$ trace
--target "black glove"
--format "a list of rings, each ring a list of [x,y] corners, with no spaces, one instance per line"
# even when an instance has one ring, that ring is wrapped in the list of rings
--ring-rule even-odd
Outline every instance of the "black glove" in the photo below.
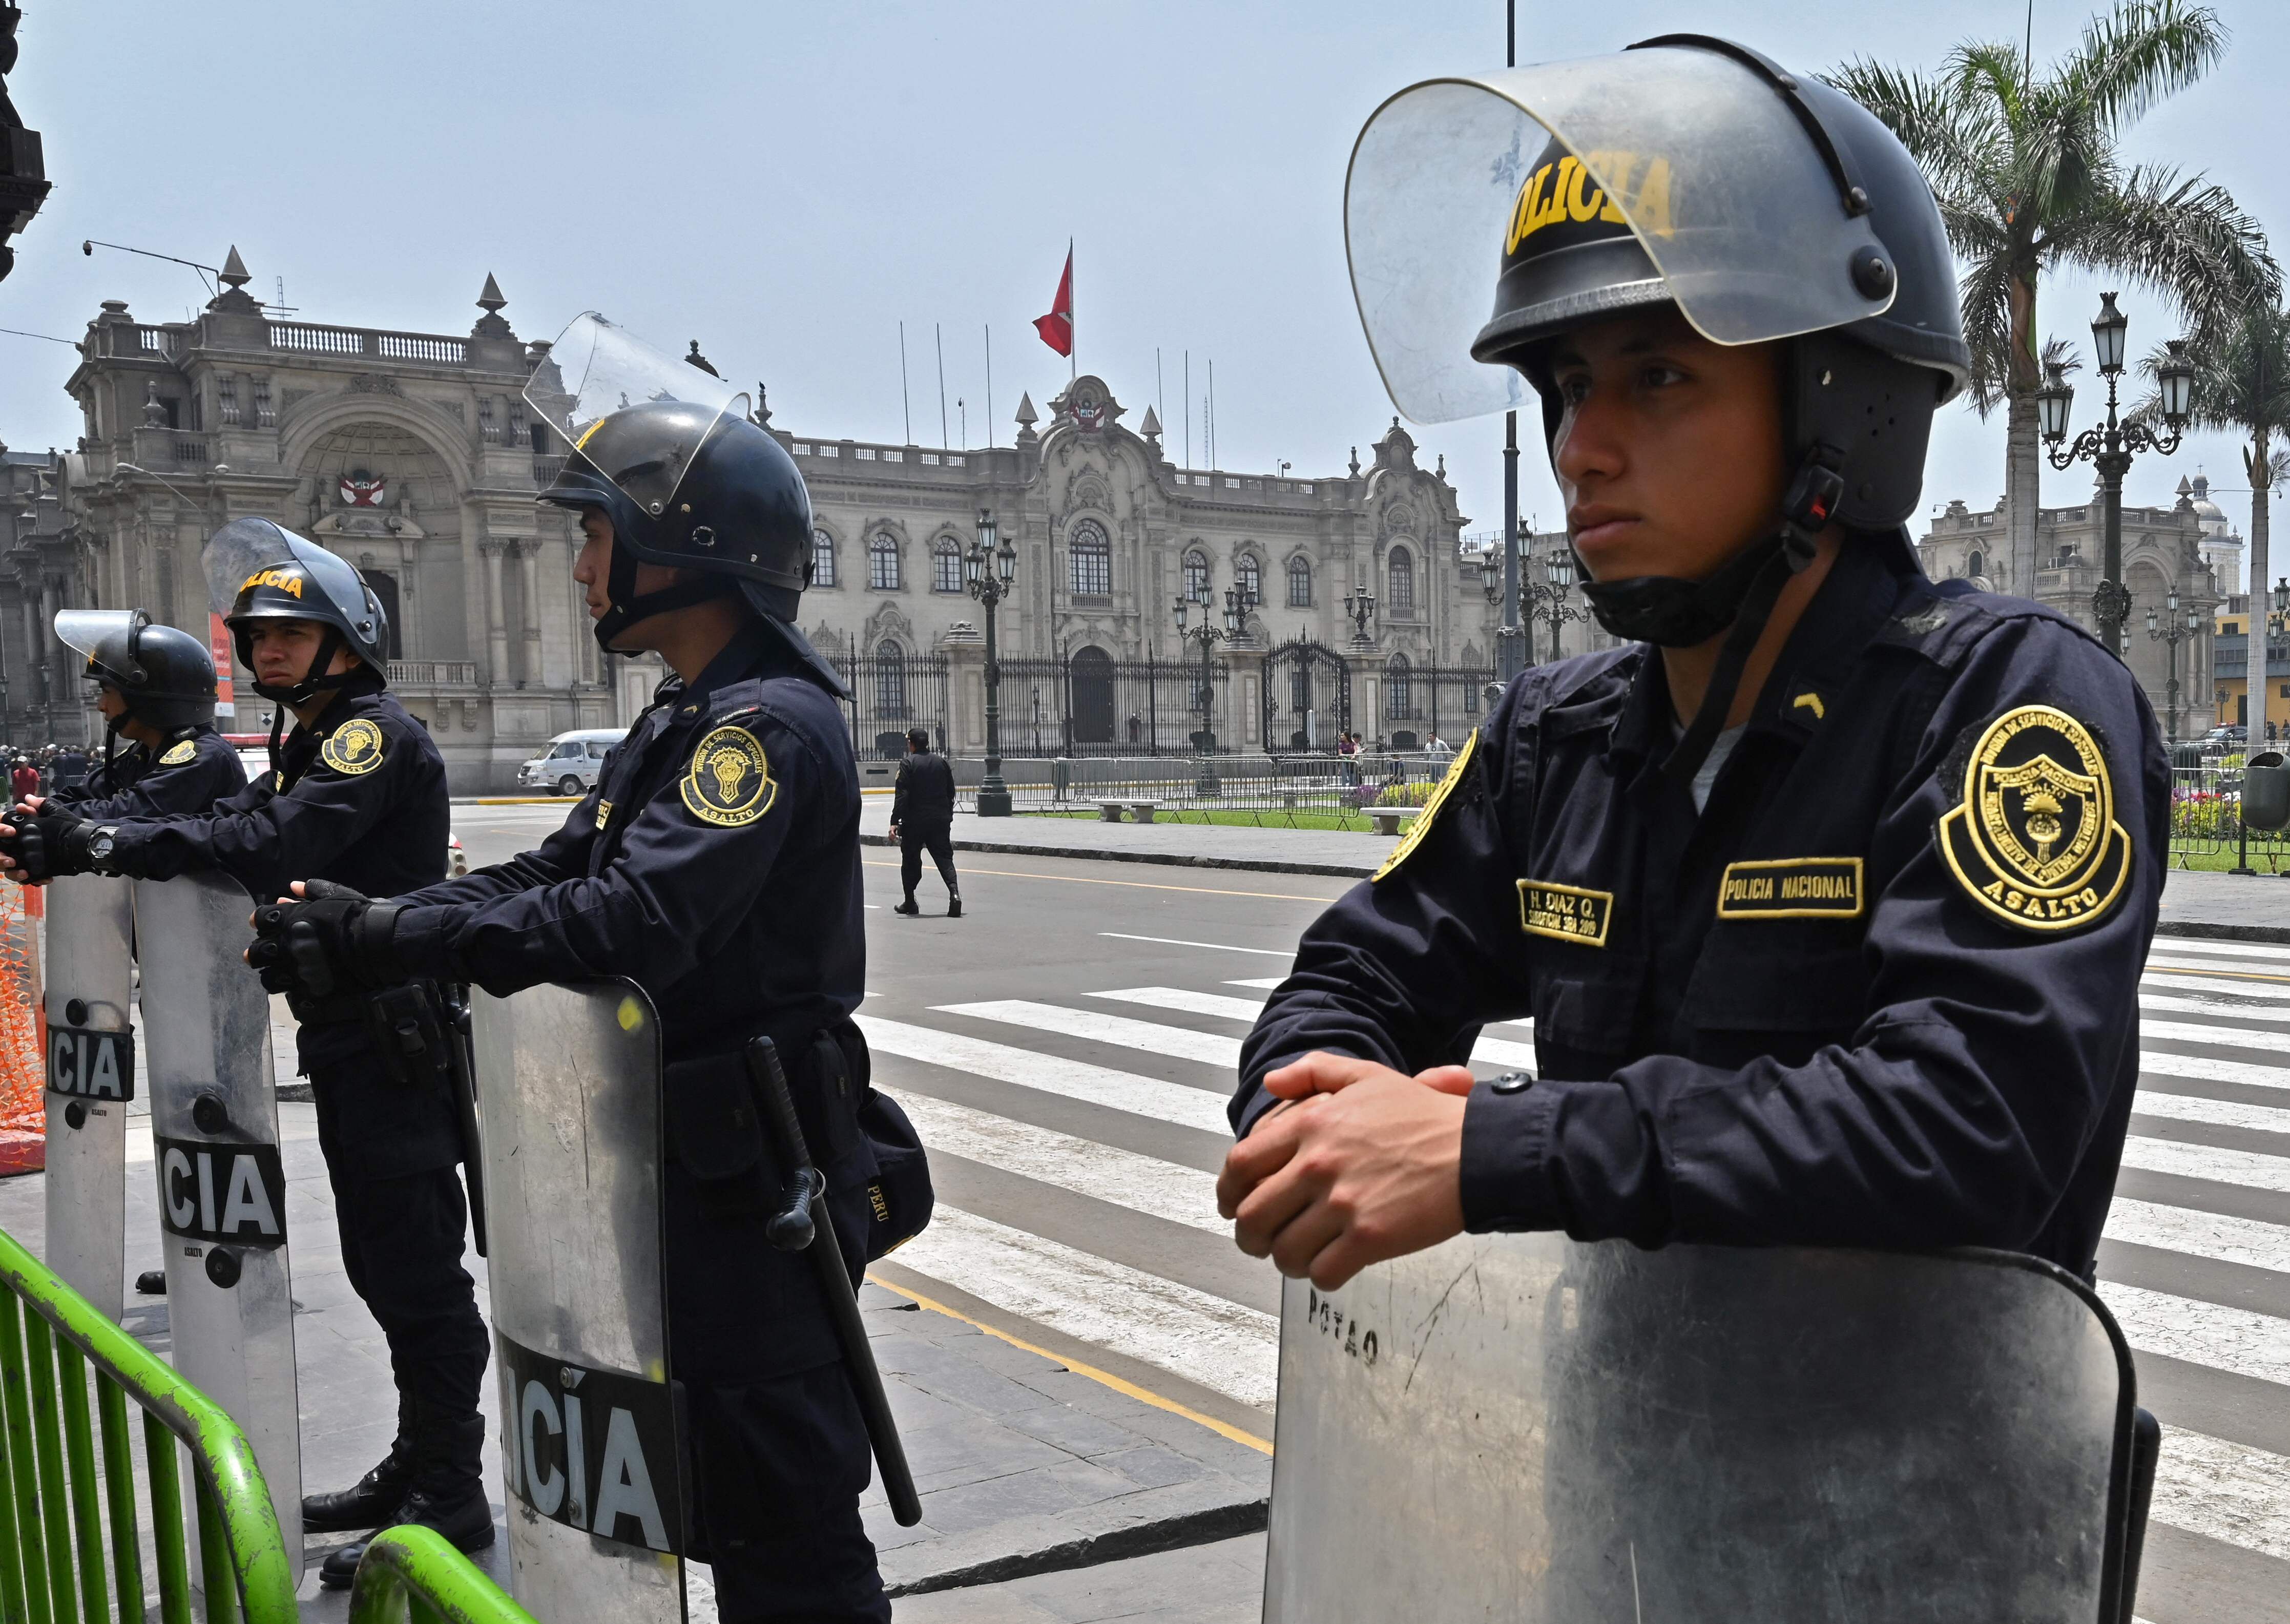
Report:
[[[267,904],[255,909],[256,940],[247,950],[246,962],[260,972],[265,989],[319,998],[397,984],[411,979],[391,944],[398,905],[373,902],[351,888],[319,879],[304,882],[304,900]]]
[[[89,850],[97,826],[50,802],[31,816],[12,810],[4,820],[18,832],[7,849],[25,883],[39,884],[53,878],[85,874],[93,870]]]

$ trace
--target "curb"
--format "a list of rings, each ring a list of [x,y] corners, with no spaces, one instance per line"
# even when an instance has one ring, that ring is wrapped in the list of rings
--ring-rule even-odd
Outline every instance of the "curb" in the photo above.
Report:
[[[2162,921],[2157,927],[2158,936],[2173,936],[2193,939],[2279,943],[2290,943],[2290,926],[2246,925],[2200,921]]]

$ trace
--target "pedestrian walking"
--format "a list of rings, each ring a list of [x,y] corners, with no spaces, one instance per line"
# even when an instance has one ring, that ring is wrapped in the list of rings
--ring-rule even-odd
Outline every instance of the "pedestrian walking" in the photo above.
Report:
[[[928,852],[949,892],[948,918],[961,917],[963,910],[949,834],[955,803],[955,784],[951,765],[945,757],[930,751],[927,730],[917,727],[907,734],[908,754],[901,759],[894,784],[890,834],[901,845],[903,900],[893,911],[909,916],[919,915],[915,891],[920,880],[922,854]]]

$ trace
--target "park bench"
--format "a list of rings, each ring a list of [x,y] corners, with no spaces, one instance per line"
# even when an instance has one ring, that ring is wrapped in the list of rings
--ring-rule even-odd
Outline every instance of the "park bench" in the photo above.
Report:
[[[1105,822],[1121,822],[1124,808],[1127,809],[1139,824],[1151,824],[1161,803],[1155,800],[1102,799],[1096,802]]]
[[[1401,835],[1420,813],[1420,809],[1410,807],[1371,807],[1364,810],[1374,824],[1375,832],[1380,835],[1393,836]]]

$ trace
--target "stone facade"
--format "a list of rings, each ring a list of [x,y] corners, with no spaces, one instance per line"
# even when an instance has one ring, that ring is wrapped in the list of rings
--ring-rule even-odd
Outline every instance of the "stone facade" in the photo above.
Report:
[[[52,739],[79,740],[84,701],[76,659],[52,636],[54,612],[84,601],[76,593],[75,536],[68,508],[68,458],[54,452],[17,452],[0,446],[0,542],[6,549],[0,562],[0,745],[37,745]]]
[[[2183,481],[2177,501],[2170,508],[2124,506],[2121,516],[2122,578],[2132,594],[2125,659],[2159,718],[2167,718],[2174,652],[2161,640],[2146,635],[2146,615],[2150,609],[2162,617],[2167,592],[2176,587],[2182,617],[2190,606],[2197,612],[2198,630],[2176,646],[2179,738],[2198,737],[2218,720],[2214,676],[2216,612],[2226,592],[2211,563],[2238,553],[2238,540],[2206,526],[2210,515],[2222,526],[2223,514],[2198,512],[2191,488]],[[2103,556],[2103,505],[2096,488],[2086,506],[2041,508],[2038,540],[2037,600],[2095,631],[2091,605]],[[1936,580],[1966,577],[1992,590],[1990,569],[2008,545],[2003,503],[1977,514],[1959,500],[1950,501],[1917,544],[1927,574]]]
[[[56,494],[36,564],[20,545],[0,582],[0,644],[12,672],[45,671],[46,618],[64,605],[141,606],[166,623],[205,630],[208,611],[197,560],[204,536],[240,515],[263,516],[321,541],[364,572],[390,612],[392,685],[437,739],[457,793],[511,788],[516,766],[557,731],[627,723],[650,698],[659,663],[601,657],[570,572],[578,534],[561,513],[533,502],[563,454],[522,404],[522,386],[548,347],[518,338],[490,276],[466,338],[280,321],[243,290],[249,278],[234,249],[218,297],[192,322],[143,324],[119,301],[105,301],[65,386],[82,407],[86,433],[50,476]],[[1423,470],[1396,419],[1363,466],[1313,479],[1178,468],[1165,456],[1152,412],[1134,431],[1101,380],[1084,376],[1051,401],[1047,425],[1022,402],[1013,445],[962,452],[817,437],[765,424],[793,453],[813,494],[817,580],[804,602],[803,626],[830,655],[946,663],[951,692],[940,721],[957,751],[983,748],[981,610],[963,588],[957,555],[989,508],[1021,558],[997,628],[1005,658],[1174,663],[1185,658],[1171,608],[1181,591],[1205,588],[1220,626],[1225,589],[1253,580],[1260,601],[1244,632],[1213,654],[1229,701],[1223,748],[1261,744],[1260,659],[1273,644],[1304,637],[1340,649],[1366,677],[1369,705],[1383,668],[1485,668],[1495,618],[1460,554],[1461,516],[1443,466]],[[1362,636],[1341,605],[1351,591],[1373,591],[1377,608]],[[242,672],[236,732],[265,725]],[[10,703],[21,716],[34,686],[20,674]],[[76,735],[42,712],[19,726]]]

